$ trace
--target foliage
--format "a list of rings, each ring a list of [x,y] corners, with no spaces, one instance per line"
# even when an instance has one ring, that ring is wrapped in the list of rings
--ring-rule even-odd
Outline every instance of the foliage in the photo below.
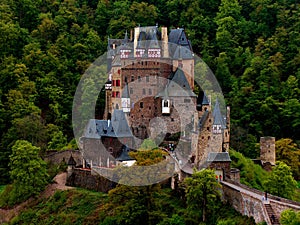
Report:
[[[26,210],[12,220],[10,224],[58,224],[81,224],[85,221],[85,224],[98,224],[99,211],[107,198],[105,194],[101,193],[88,191],[87,190],[75,189],[77,190],[63,191],[57,191],[53,196],[48,199],[40,199],[38,203],[34,206]]]
[[[137,163],[135,163],[139,166],[146,166],[155,164],[161,162],[167,154],[167,153],[162,150],[158,149],[153,149],[155,150],[139,150],[136,152],[130,152],[129,155],[136,160],[137,160]]]
[[[288,210],[284,210],[281,214],[280,219],[280,223],[283,225],[296,225],[300,223],[300,212],[296,212],[290,209],[286,209]]]
[[[298,148],[297,144],[293,143],[293,140],[289,139],[281,139],[276,141],[276,159],[285,163],[291,168],[293,175],[296,180],[299,180],[300,178],[300,148]]]
[[[295,191],[297,187],[297,182],[294,180],[290,167],[285,164],[285,163],[278,161],[275,167],[269,175],[265,181],[264,186],[265,186],[265,190],[272,194],[286,198],[291,199],[292,199],[295,193]]]
[[[219,184],[216,180],[214,170],[204,169],[200,171],[194,171],[191,177],[186,178],[184,182],[186,186],[187,209],[187,213],[188,221],[197,224],[202,221],[205,222],[208,220],[208,216],[216,213],[215,208],[216,210],[215,203],[220,201],[220,194],[218,188],[220,188]]]
[[[31,196],[37,196],[45,187],[48,182],[48,178],[49,176],[46,169],[46,163],[39,157],[39,153],[40,149],[38,147],[32,146],[29,142],[22,140],[16,142],[12,149],[12,154],[10,157],[10,168],[11,166],[10,174],[13,181],[12,189],[7,196],[0,196],[7,200],[5,203],[10,206],[16,203],[21,202],[25,200]]]
[[[154,141],[152,139],[148,138],[148,139],[143,140],[142,144],[141,144],[139,149],[142,150],[151,150],[157,148],[158,148],[158,147]]]
[[[257,189],[262,190],[264,189],[263,182],[266,178],[267,177],[267,173],[265,170],[264,171],[260,165],[256,165],[252,160],[245,157],[240,153],[235,151],[232,149],[230,149],[230,156],[232,161],[231,163],[231,167],[240,169],[240,181],[241,183]]]

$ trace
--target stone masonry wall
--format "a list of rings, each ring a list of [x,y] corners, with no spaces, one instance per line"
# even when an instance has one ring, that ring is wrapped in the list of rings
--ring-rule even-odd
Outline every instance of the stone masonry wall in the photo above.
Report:
[[[103,192],[107,192],[115,186],[115,183],[105,178],[98,175],[92,175],[90,170],[77,169],[73,169],[72,174],[67,179],[66,185],[70,186],[83,188],[91,190]]]
[[[265,193],[256,189],[251,188],[245,185],[232,182],[227,180],[227,182],[237,185],[245,190],[243,194],[240,191],[223,184],[223,198],[227,201],[238,211],[244,215],[250,216],[254,217],[255,221],[258,222],[264,221],[264,218],[266,218],[266,211],[264,207],[263,208],[263,203],[260,196],[264,196]],[[268,194],[268,199],[271,206],[274,212],[276,217],[280,218],[281,212],[287,209],[291,209],[295,211],[300,211],[300,203]],[[255,195],[259,197],[254,197]]]
[[[52,151],[46,152],[46,156],[45,154],[44,159],[46,162],[50,162],[54,164],[59,164],[63,161],[67,163],[71,155],[72,155],[75,161],[76,161],[76,165],[82,165],[82,156],[80,151],[78,150],[66,150],[64,151]]]

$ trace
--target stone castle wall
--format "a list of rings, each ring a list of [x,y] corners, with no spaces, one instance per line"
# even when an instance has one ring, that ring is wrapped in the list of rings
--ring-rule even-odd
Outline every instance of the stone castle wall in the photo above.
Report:
[[[103,192],[107,193],[110,190],[115,186],[115,183],[99,175],[93,175],[91,174],[91,170],[83,169],[73,169],[72,173],[67,179],[66,185],[70,186],[83,188],[91,190]]]
[[[230,203],[234,208],[242,214],[254,218],[257,223],[264,221],[268,218],[265,208],[263,206],[262,197],[265,196],[265,192],[255,189],[254,189],[242,184],[234,183],[236,185],[246,190],[242,193],[238,190],[232,188],[223,183],[222,185],[223,189],[223,199]],[[287,209],[291,209],[296,211],[300,211],[300,203],[268,194],[267,196],[269,201],[271,205],[276,217],[280,218],[281,212]],[[232,183],[234,182],[226,180],[228,182]]]
[[[82,165],[82,155],[80,151],[78,150],[67,150],[63,151],[47,151],[45,156],[43,157],[46,162],[50,162],[54,164],[59,164],[63,162],[68,163],[68,161],[71,156],[72,155],[77,165]]]

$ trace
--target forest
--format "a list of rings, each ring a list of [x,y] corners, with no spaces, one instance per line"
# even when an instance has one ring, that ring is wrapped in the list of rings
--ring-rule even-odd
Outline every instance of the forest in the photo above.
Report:
[[[273,136],[287,145],[290,150],[281,155],[288,163],[291,157],[299,168],[299,164],[300,116],[300,45],[300,4],[294,0],[212,0],[208,2],[203,0],[151,0],[147,1],[71,0],[3,0],[0,4],[0,50],[0,141],[0,183],[9,183],[9,156],[12,152],[12,146],[19,140],[26,140],[43,150],[51,149],[76,148],[71,127],[72,103],[76,87],[83,73],[96,58],[106,52],[107,38],[122,38],[126,30],[139,26],[159,25],[170,28],[183,27],[192,43],[194,52],[200,56],[209,66],[216,76],[222,88],[227,104],[231,106],[231,147],[251,158],[258,158],[257,144],[261,136]]]

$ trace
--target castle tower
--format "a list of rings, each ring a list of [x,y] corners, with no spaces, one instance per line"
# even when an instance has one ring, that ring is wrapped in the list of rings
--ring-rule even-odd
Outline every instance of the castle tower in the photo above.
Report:
[[[213,115],[212,135],[212,139],[209,143],[212,150],[212,152],[222,152],[223,150],[223,132],[226,128],[226,125],[221,113],[219,101],[217,98],[214,108]]]
[[[263,164],[269,163],[273,166],[275,165],[276,159],[275,142],[275,137],[261,137],[260,140],[260,158]]]

